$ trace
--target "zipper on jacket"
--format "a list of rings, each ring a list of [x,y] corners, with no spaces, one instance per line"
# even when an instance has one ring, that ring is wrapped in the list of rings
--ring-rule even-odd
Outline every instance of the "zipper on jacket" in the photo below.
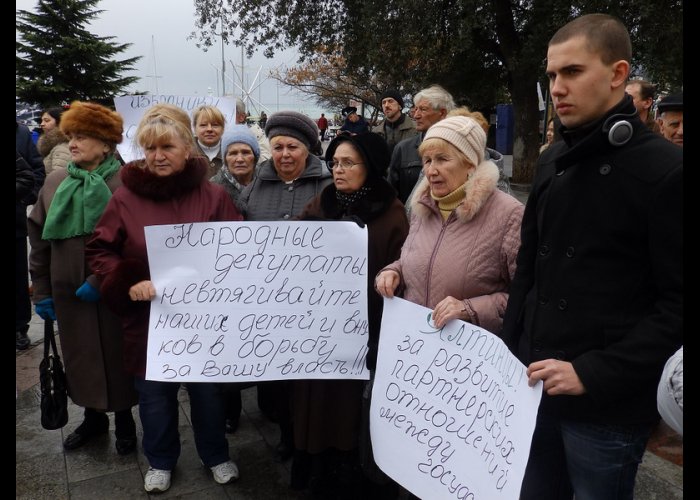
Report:
[[[447,220],[443,221],[441,230],[440,232],[429,261],[427,274],[426,278],[425,301],[426,308],[430,302],[430,295],[429,293],[431,281],[432,269],[436,254],[440,246],[445,233],[446,229],[448,225],[456,215],[454,209],[450,214]],[[438,208],[438,210],[437,216],[442,218]]]

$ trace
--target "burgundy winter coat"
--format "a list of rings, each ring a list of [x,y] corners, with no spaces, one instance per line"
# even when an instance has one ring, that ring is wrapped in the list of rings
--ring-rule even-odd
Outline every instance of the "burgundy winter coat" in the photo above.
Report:
[[[197,157],[187,161],[184,171],[165,177],[159,177],[147,170],[142,159],[125,165],[121,172],[123,187],[114,193],[86,248],[86,256],[89,264],[101,283],[100,290],[105,301],[121,319],[124,332],[124,346],[125,368],[130,372],[141,377],[145,375],[150,302],[132,302],[128,295],[130,287],[141,281],[150,279],[144,227],[150,225],[243,220],[241,215],[223,188],[206,180],[208,162],[203,158]]]

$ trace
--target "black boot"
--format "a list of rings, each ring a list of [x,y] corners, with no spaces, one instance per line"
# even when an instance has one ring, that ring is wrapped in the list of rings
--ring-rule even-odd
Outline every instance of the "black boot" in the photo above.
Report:
[[[30,340],[27,334],[28,327],[16,330],[16,350],[27,350],[30,345]]]
[[[115,445],[118,455],[126,455],[131,453],[135,450],[137,442],[135,422],[134,421],[131,408],[115,412],[115,436],[116,438]]]
[[[109,420],[106,414],[90,408],[85,408],[84,413],[84,420],[66,439],[63,444],[64,450],[72,450],[81,447],[95,437],[108,432],[109,426]]]
[[[276,448],[275,460],[280,463],[285,462],[293,456],[294,452],[294,441],[292,424],[290,420],[280,422],[280,441]]]

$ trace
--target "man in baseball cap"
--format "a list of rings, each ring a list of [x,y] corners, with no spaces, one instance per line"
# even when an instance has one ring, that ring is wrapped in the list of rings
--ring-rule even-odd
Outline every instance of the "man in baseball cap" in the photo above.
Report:
[[[345,134],[356,135],[356,134],[369,132],[369,125],[363,116],[358,115],[356,106],[348,106],[343,108],[341,112],[345,119],[345,120],[339,131],[340,134]]]

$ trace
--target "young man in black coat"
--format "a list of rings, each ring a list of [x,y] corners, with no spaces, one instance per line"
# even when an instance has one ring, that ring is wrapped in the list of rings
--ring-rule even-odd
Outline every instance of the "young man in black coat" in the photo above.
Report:
[[[682,255],[682,149],[650,131],[637,115],[631,96],[624,94],[631,61],[631,42],[626,28],[616,18],[601,13],[581,16],[561,28],[549,42],[546,70],[563,140],[554,143],[541,155],[522,223],[522,242],[503,326],[503,340],[527,367],[530,385],[543,380],[544,388],[520,499],[632,499],[638,465],[642,458],[649,435],[659,418],[656,407],[656,390],[665,360],[682,345],[683,276]]]

